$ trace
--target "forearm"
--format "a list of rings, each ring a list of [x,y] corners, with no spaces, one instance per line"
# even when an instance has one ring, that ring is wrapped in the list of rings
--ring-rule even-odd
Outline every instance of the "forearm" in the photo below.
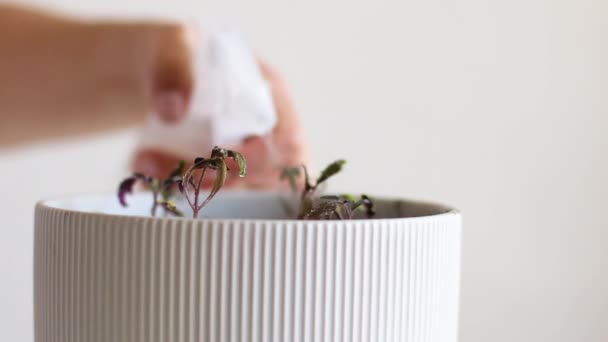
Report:
[[[0,6],[0,102],[0,146],[39,139],[92,132],[128,126],[142,121],[146,112],[150,110],[150,76],[162,37],[170,33],[174,26],[167,24],[135,23],[84,22],[30,11]]]

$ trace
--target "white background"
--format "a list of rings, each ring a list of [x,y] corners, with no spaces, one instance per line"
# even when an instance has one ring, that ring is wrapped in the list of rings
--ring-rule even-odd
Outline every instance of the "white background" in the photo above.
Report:
[[[461,333],[461,342],[515,341],[522,342],[608,342],[608,69],[608,3],[604,0],[461,0],[300,0],[216,1],[222,5],[201,1],[50,0],[41,2],[82,14],[222,14],[240,25],[258,51],[283,70],[293,89],[317,165],[342,156],[350,161],[347,172],[333,182],[336,189],[431,199],[452,204],[464,211],[465,225]],[[0,311],[0,341],[32,341],[31,314],[32,213],[35,200],[56,195],[112,191],[124,172],[135,134],[129,131],[0,153]]]

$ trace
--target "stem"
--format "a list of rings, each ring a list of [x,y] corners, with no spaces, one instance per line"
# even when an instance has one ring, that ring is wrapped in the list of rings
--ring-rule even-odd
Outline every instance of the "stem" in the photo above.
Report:
[[[153,192],[153,204],[151,210],[151,214],[153,217],[156,216],[157,207],[158,203],[157,202],[158,196],[158,192],[154,191]]]
[[[334,209],[334,212],[333,212],[339,220],[342,220],[343,218],[338,209],[338,207],[335,211]]]
[[[314,192],[314,188],[309,189],[311,190],[304,190],[300,199],[299,208],[298,213],[299,211],[298,220],[307,214],[305,211],[304,213],[306,200],[310,197],[311,198]],[[310,210],[312,208],[308,208],[310,212]]]
[[[353,217],[354,210],[351,209],[349,205],[349,203],[344,203],[343,202],[342,207],[346,213],[346,219],[352,219]],[[342,217],[340,217],[340,219],[345,219]]]
[[[184,195],[187,200],[188,203],[191,208],[194,209],[193,203],[192,203],[190,198],[188,194],[188,190],[187,187],[188,186],[184,187]]]
[[[200,210],[201,209],[208,204],[208,202],[212,199],[215,194],[210,194],[205,200],[199,207],[198,209]]]
[[[200,188],[196,187],[194,189],[194,201],[192,209],[193,209],[193,218],[197,218],[199,209],[198,206],[199,193],[199,189]]]
[[[214,192],[210,192],[206,199],[201,204],[198,208],[198,210],[200,210],[204,208],[211,199],[215,194]],[[206,167],[204,170],[203,168],[203,172],[198,180],[198,185],[200,189],[202,179],[205,174],[205,171],[207,171]]]
[[[200,192],[200,186],[201,188],[203,178],[206,172],[207,168],[203,168],[200,175],[196,185],[194,188],[194,203],[195,204],[191,205],[193,212],[193,218],[197,218],[199,212],[206,203],[203,203],[200,207],[198,204]]]
[[[200,204],[199,210],[206,206],[209,202],[215,195],[217,192],[216,190],[214,193],[213,189],[209,194],[207,198],[205,199],[201,205]]]

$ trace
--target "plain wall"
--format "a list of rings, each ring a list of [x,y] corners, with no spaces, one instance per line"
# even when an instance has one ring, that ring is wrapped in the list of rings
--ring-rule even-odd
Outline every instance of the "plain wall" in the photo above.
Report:
[[[225,1],[99,0],[37,1],[83,14],[221,14],[239,25],[257,50],[282,69],[292,88],[317,165],[342,157],[350,160],[345,173],[334,180],[334,189],[437,200],[459,207],[465,216],[461,332],[461,342],[541,342],[608,342],[608,87],[608,2],[604,0],[523,0],[501,1],[391,0]],[[133,131],[123,131],[104,136],[90,137],[12,151],[0,151],[0,211],[3,220],[0,229],[0,341],[32,341],[32,219],[34,201],[58,195],[113,191],[126,170],[129,152],[135,140]]]

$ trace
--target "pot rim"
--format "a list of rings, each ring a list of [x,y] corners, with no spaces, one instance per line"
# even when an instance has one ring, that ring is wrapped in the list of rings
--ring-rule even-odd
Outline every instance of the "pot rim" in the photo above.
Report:
[[[76,201],[80,199],[101,199],[115,197],[115,194],[102,194],[63,196],[40,200],[35,204],[35,213],[49,211],[68,216],[75,215],[82,215],[97,219],[116,220],[138,222],[142,220],[149,221],[174,222],[224,223],[239,223],[248,222],[272,224],[281,224],[290,223],[309,224],[368,223],[418,221],[441,218],[460,217],[461,213],[458,209],[431,201],[401,198],[393,196],[369,196],[373,199],[389,202],[394,202],[400,205],[414,204],[426,207],[436,213],[417,216],[342,220],[302,220],[292,219],[234,218],[215,218],[203,217],[195,219],[190,217],[156,216],[129,214],[119,214],[62,208],[60,203],[68,201]],[[222,196],[284,196],[286,192],[272,191],[242,190],[226,190],[221,193]],[[146,192],[137,192],[133,197],[145,196]]]

